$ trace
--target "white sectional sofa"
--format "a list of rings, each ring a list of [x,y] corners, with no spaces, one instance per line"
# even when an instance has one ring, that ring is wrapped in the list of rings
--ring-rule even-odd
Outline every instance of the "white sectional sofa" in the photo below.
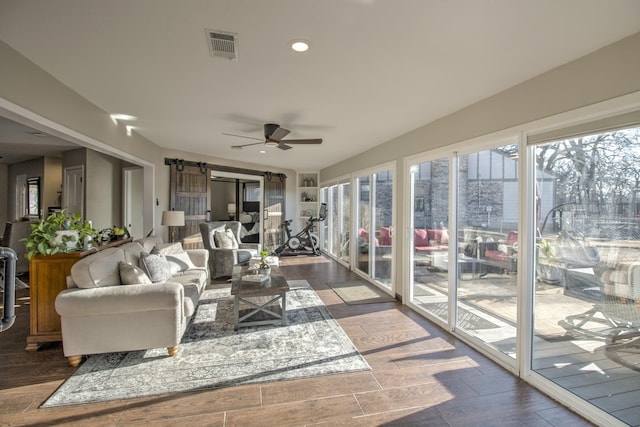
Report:
[[[201,295],[209,281],[208,262],[208,251],[204,249],[192,249],[183,251],[180,244],[164,244],[156,238],[147,238],[97,252],[83,258],[74,265],[68,278],[68,288],[57,296],[55,306],[61,320],[64,353],[71,366],[78,366],[83,355],[167,347],[170,356],[175,356],[182,336],[191,317],[194,313]]]

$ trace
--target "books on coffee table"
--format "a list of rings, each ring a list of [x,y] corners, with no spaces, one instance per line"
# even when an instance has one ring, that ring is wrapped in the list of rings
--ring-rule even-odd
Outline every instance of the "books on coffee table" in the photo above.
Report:
[[[268,275],[256,274],[249,274],[251,275],[246,275],[242,276],[242,282],[244,282],[256,284],[264,284],[268,282],[269,281],[269,277]]]

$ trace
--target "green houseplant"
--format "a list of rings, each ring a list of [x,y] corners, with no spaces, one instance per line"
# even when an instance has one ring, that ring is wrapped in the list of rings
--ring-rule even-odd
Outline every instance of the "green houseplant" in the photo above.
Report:
[[[52,255],[61,252],[67,252],[81,249],[85,246],[85,242],[92,242],[97,235],[97,230],[93,229],[89,221],[83,221],[80,214],[71,215],[64,210],[54,213],[36,223],[31,225],[31,235],[23,240],[26,244],[27,255],[30,260],[36,254]]]

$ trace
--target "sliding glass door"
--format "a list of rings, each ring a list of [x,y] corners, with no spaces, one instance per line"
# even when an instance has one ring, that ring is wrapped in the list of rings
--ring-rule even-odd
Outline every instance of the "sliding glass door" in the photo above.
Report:
[[[516,336],[518,213],[518,172],[517,145],[499,147],[457,156],[451,156],[409,164],[410,182],[409,249],[412,259],[410,265],[411,303],[459,331],[469,334],[489,346],[515,358]],[[451,211],[455,212],[457,232],[451,228],[449,218]],[[450,207],[452,194],[458,195]]]
[[[636,425],[640,423],[638,404],[640,391],[640,126],[540,143],[533,147],[538,168],[536,176],[536,225],[537,231],[532,370],[579,397],[604,410],[627,424]]]
[[[456,206],[458,230],[457,244],[458,248],[456,282],[456,328],[475,337],[492,348],[516,359],[517,296],[518,226],[518,145],[508,145],[461,155],[457,159],[458,170],[457,179],[457,201]]]
[[[326,253],[345,264],[349,266],[350,243],[349,239],[351,223],[351,205],[350,201],[351,197],[350,191],[351,187],[350,183],[346,182],[335,185],[326,186],[321,189],[321,200],[327,204],[327,217],[322,226],[321,241],[321,246]]]
[[[411,200],[409,236],[410,271],[411,289],[411,301],[418,306],[444,322],[448,321],[448,303],[449,285],[448,281],[449,259],[449,160],[447,157],[410,165],[410,184]]]
[[[375,172],[360,176],[356,179],[357,197],[357,254],[356,267],[362,273],[389,290],[392,290],[393,258],[393,243],[394,229],[393,225],[394,173],[392,169],[384,169]]]

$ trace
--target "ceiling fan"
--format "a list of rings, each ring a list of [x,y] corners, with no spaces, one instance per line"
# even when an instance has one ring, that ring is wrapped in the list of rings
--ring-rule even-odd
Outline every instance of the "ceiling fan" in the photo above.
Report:
[[[244,147],[262,144],[273,147],[276,147],[283,150],[294,148],[286,144],[321,144],[323,139],[297,139],[283,140],[290,132],[290,130],[281,127],[277,124],[264,124],[264,139],[226,133],[222,133],[225,135],[244,138],[257,140],[262,142],[248,144],[231,146],[232,149],[241,149]]]

